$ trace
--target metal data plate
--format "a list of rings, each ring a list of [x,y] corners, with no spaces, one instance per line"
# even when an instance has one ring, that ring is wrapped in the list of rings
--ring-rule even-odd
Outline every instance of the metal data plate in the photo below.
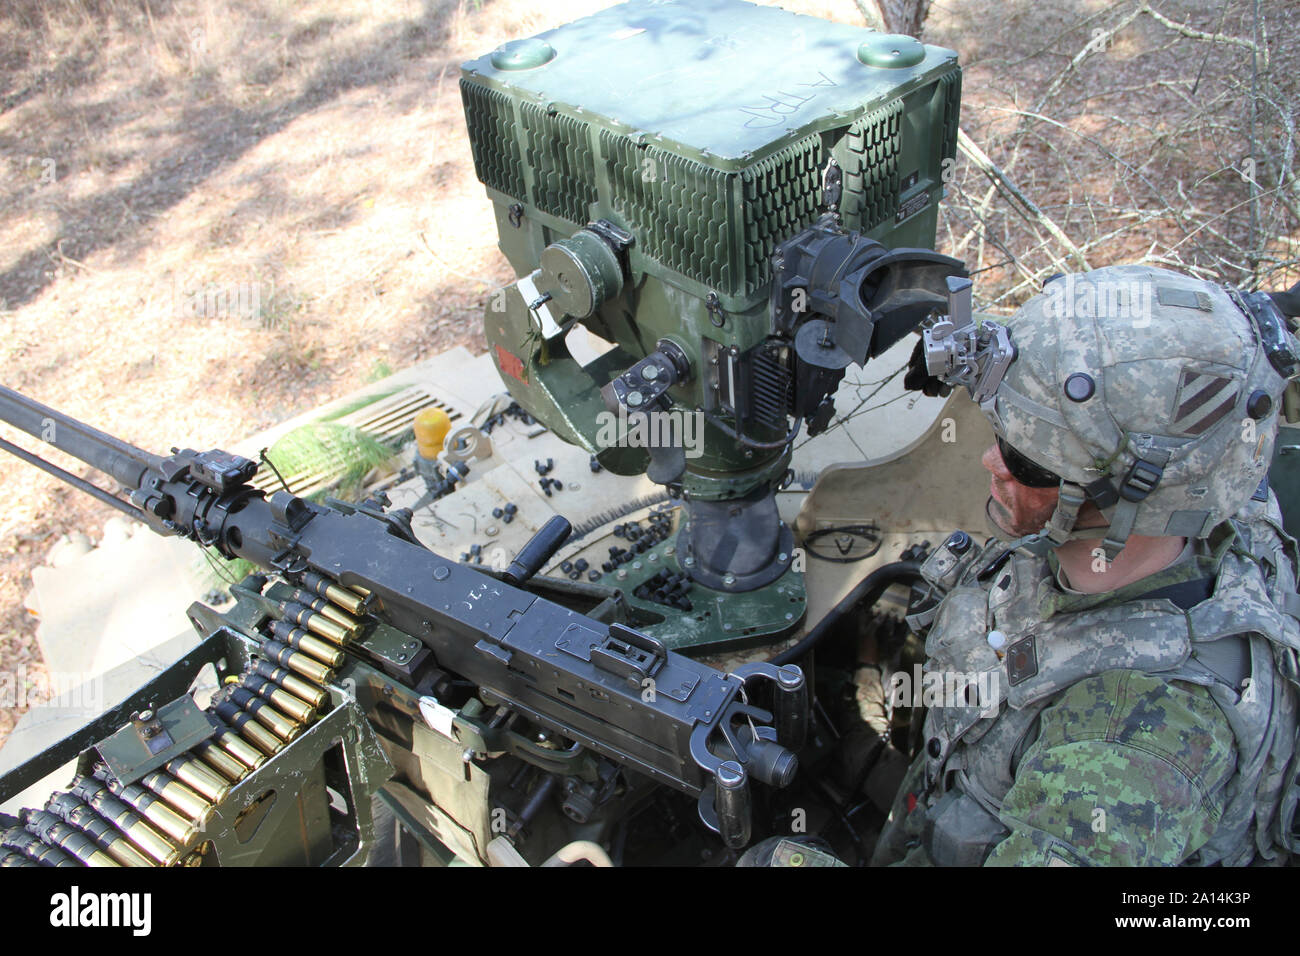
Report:
[[[123,785],[128,785],[174,758],[188,751],[215,733],[214,727],[189,694],[157,707],[149,720],[131,720],[109,737],[94,746],[115,778]]]

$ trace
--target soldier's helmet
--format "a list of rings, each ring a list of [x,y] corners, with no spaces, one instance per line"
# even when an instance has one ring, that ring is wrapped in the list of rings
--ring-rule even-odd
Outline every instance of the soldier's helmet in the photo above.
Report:
[[[1201,537],[1243,507],[1261,487],[1271,459],[1282,392],[1295,368],[1297,345],[1280,316],[1263,295],[1244,295],[1231,288],[1151,266],[1121,266],[1054,278],[1007,322],[1016,354],[990,401],[983,403],[1011,472],[1024,483],[1044,487],[1059,484],[1062,495],[1045,535],[1056,542],[1086,535],[1074,529],[1081,500],[1092,500],[1111,523],[1104,535],[1107,554],[1113,557],[1131,534]]]

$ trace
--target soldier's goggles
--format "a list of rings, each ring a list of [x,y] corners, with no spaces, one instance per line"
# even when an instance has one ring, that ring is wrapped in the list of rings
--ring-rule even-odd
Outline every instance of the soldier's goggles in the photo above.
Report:
[[[1028,487],[1039,488],[1050,488],[1057,487],[1061,480],[1059,476],[1029,460],[998,436],[997,442],[1003,461],[1013,478],[1019,483]]]

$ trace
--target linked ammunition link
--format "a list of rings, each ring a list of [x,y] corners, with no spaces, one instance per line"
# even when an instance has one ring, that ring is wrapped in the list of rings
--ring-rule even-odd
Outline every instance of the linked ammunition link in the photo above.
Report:
[[[27,866],[139,867],[201,865],[208,845],[202,835],[214,812],[238,785],[315,723],[330,700],[326,687],[345,658],[341,646],[352,638],[362,622],[351,614],[366,612],[369,599],[316,575],[304,574],[292,601],[284,604],[287,620],[269,621],[270,636],[260,633],[257,654],[243,672],[217,691],[207,711],[217,733],[129,785],[120,785],[102,762],[90,776],[77,776],[67,791],[54,792],[43,809],[22,809],[18,817],[0,816],[0,868]]]

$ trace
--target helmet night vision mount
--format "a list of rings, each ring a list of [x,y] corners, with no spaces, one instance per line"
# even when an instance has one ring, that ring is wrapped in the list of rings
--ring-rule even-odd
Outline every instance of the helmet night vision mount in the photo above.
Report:
[[[669,644],[721,645],[772,641],[800,626],[805,599],[801,574],[792,569],[793,535],[778,515],[774,492],[787,478],[793,440],[803,424],[816,435],[833,417],[832,397],[848,366],[881,354],[945,302],[947,276],[966,275],[961,262],[932,252],[944,171],[956,152],[961,73],[955,52],[914,41],[732,0],[648,1],[619,5],[532,38],[514,41],[462,67],[461,90],[476,170],[494,204],[502,251],[520,278],[489,298],[484,320],[490,352],[513,398],[557,435],[590,451],[612,473],[649,476],[686,502],[674,558],[699,586],[727,596],[727,611],[744,624],[725,634],[718,619]],[[646,449],[601,440],[611,413],[630,423],[642,415],[698,416],[704,438],[689,459],[680,444]],[[564,337],[577,324],[612,346],[585,366],[573,357]]]

